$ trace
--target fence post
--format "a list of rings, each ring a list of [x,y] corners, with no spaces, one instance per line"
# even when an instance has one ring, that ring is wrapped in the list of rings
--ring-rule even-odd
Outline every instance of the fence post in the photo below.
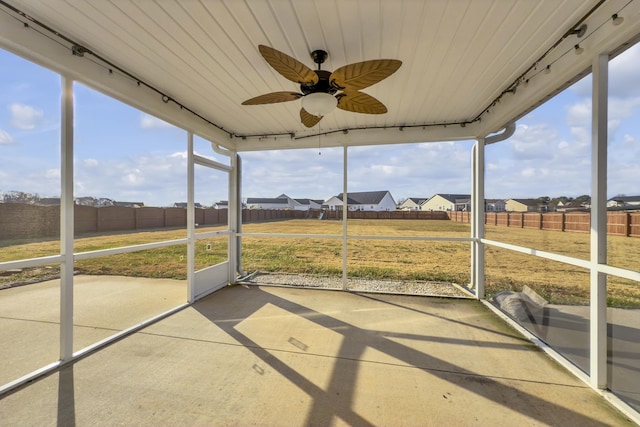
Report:
[[[625,213],[624,222],[624,228],[625,232],[624,233],[625,237],[630,237],[631,233],[631,217],[630,219],[631,213]]]
[[[539,229],[542,230],[543,228],[543,215],[545,214],[541,213],[539,215]]]
[[[565,214],[563,211],[561,218],[561,231],[564,232],[565,230]]]

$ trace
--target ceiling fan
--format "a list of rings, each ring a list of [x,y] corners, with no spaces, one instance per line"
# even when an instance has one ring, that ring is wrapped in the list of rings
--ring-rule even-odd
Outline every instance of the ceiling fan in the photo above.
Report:
[[[348,111],[369,114],[383,114],[388,111],[385,105],[372,96],[359,91],[384,79],[394,73],[402,64],[400,60],[387,59],[371,60],[347,65],[339,68],[332,72],[321,69],[321,65],[326,59],[328,55],[325,50],[316,50],[311,53],[311,57],[318,66],[317,70],[313,70],[297,60],[273,48],[263,45],[259,45],[258,49],[267,62],[284,77],[300,85],[300,92],[292,92],[282,91],[265,94],[244,101],[241,105],[257,105],[292,101],[302,98],[302,107],[300,111],[301,122],[307,127],[313,127],[327,114],[331,112],[335,107]]]

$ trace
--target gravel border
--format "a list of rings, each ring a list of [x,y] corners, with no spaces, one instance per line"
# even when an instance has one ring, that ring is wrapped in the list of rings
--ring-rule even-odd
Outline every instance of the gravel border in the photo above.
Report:
[[[465,298],[474,298],[473,294],[461,286],[453,283],[443,282],[425,281],[382,280],[376,279],[348,278],[347,283],[348,291],[401,294],[410,295]],[[342,290],[342,279],[334,277],[302,274],[272,273],[255,272],[237,281],[238,284],[255,285],[280,286],[325,289]]]

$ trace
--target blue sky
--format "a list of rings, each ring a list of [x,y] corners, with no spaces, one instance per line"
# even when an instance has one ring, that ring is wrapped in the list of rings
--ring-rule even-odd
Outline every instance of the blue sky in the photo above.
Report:
[[[147,205],[166,206],[186,199],[186,132],[76,83],[75,150],[76,196],[106,197],[120,201],[142,201]],[[486,197],[491,198],[577,196],[590,193],[590,106],[591,78],[588,76],[518,121],[516,134],[507,141],[489,146],[486,151]],[[58,196],[60,185],[60,77],[54,73],[0,49],[0,192],[15,190],[39,194],[43,197]],[[474,141],[463,141],[350,148],[348,178],[350,191],[390,190],[397,201],[407,197],[426,198],[436,193],[470,193],[470,152]],[[342,191],[342,148],[319,148],[314,149],[243,153],[243,197],[274,197],[282,193],[299,198],[326,199]],[[609,111],[609,195],[640,195],[640,78],[636,70],[640,60],[640,46],[635,46],[611,62]],[[198,167],[196,171],[196,201],[205,205],[227,198],[227,179],[224,173]],[[212,151],[206,141],[196,138],[195,148],[198,153],[222,162],[229,162]]]

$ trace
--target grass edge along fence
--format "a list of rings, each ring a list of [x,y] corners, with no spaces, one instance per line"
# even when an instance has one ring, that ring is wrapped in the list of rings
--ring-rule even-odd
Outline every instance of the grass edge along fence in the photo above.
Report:
[[[76,234],[124,231],[134,231],[181,227],[187,227],[187,209],[179,207],[135,207],[111,206],[99,207],[74,205],[74,224]],[[60,205],[49,206],[15,203],[0,203],[0,240],[48,237],[58,237],[60,232]],[[342,210],[315,210],[253,209],[243,209],[242,218],[243,223],[291,219],[342,219]],[[423,219],[448,220],[447,212],[407,211],[348,211],[348,219]],[[228,209],[195,208],[195,223],[199,226],[227,224]]]
[[[586,233],[590,233],[590,212],[549,212],[545,213],[531,212],[486,212],[485,217],[485,224],[499,226],[532,229]],[[607,212],[607,234],[628,237],[640,237],[640,212]],[[447,212],[449,219],[455,222],[471,222],[471,212]]]

